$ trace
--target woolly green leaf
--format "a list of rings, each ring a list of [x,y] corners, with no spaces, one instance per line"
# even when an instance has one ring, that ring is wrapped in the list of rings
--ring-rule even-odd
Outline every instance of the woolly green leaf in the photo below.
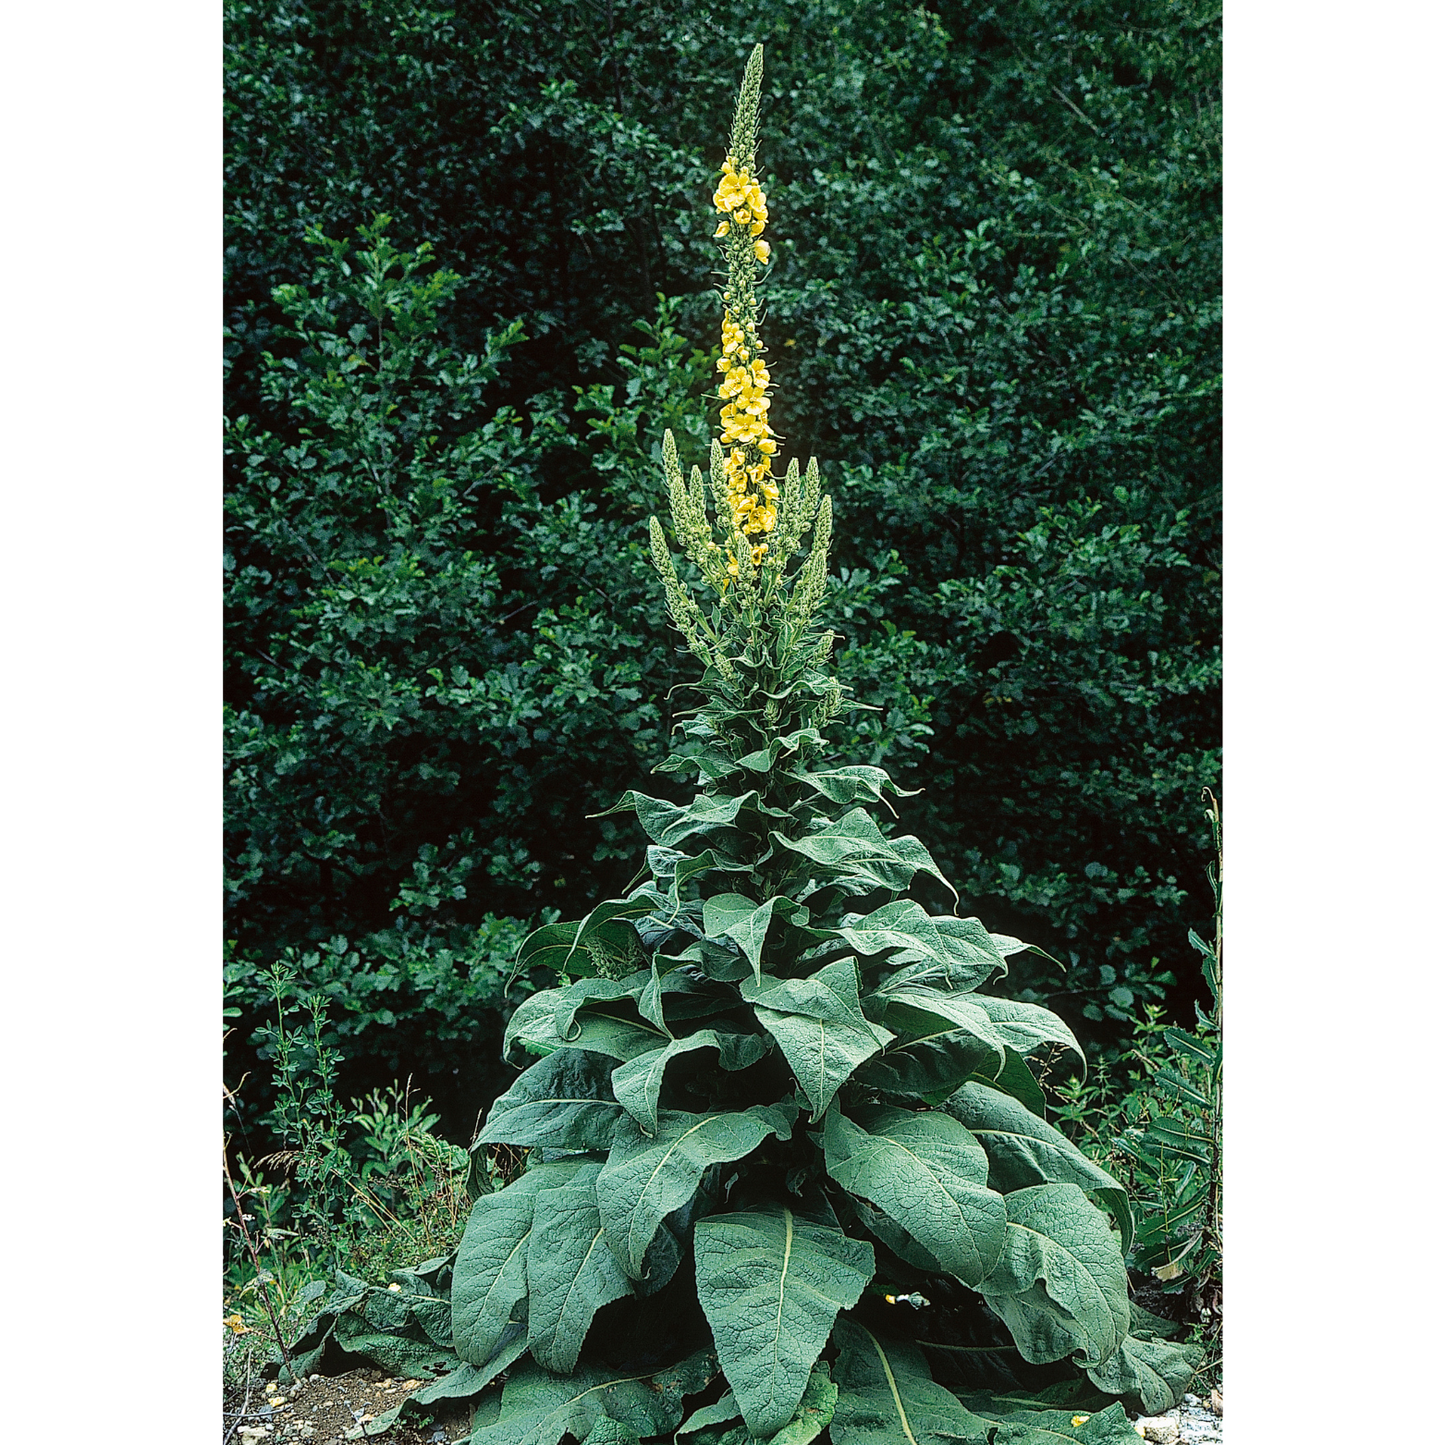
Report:
[[[564,1047],[594,1052],[625,1061],[667,1042],[667,1034],[649,1024],[592,1010],[581,1011],[588,1000],[586,994],[572,991],[595,987],[607,1002],[639,995],[650,976],[642,972],[620,983],[605,979],[583,979],[565,989],[544,990],[527,998],[514,1013],[504,1035],[504,1057],[513,1064],[525,1063],[530,1055],[548,1055]]]
[[[856,808],[825,828],[792,841],[776,831],[770,835],[777,844],[829,870],[819,883],[855,893],[881,887],[898,893],[908,888],[916,873],[926,872],[943,884],[956,899],[957,895],[923,845],[912,835],[886,839],[870,815],[863,808]]]
[[[583,1442],[583,1445],[640,1445],[640,1437],[634,1429],[608,1417],[604,1417],[597,1420]]]
[[[672,887],[675,895],[679,896],[685,885],[696,878],[711,872],[746,873],[752,871],[752,865],[745,862],[738,862],[721,855],[712,847],[693,857],[682,857],[677,860],[673,873]]]
[[[496,1422],[472,1433],[470,1445],[557,1445],[567,1433],[584,1442],[603,1418],[611,1419],[643,1438],[672,1431],[681,1419],[683,1398],[704,1388],[715,1371],[707,1355],[700,1352],[670,1369],[647,1376],[583,1364],[569,1376],[556,1375],[527,1360],[513,1370],[502,1393],[500,1412]]]
[[[993,973],[1006,971],[1006,963],[993,938],[977,919],[929,915],[913,899],[892,902],[866,915],[845,915],[837,935],[863,955],[888,954],[888,968],[901,970],[878,985],[883,991],[912,980],[934,979],[956,990],[968,992],[986,982]]]
[[[760,987],[744,982],[742,996],[753,1004],[758,1021],[775,1038],[813,1109],[812,1121],[819,1119],[841,1086],[859,1065],[875,1054],[893,1038],[889,1031],[866,1020],[859,1003],[856,967],[850,958],[827,965],[810,978],[775,981],[770,978]]]
[[[992,1047],[967,1030],[954,1028],[911,1040],[897,1041],[882,1054],[863,1065],[856,1076],[858,1082],[876,1091],[885,1100],[914,1104],[920,1101],[930,1105],[941,1104],[978,1070],[996,1067],[997,1059]]]
[[[549,924],[534,930],[523,942],[519,950],[513,972],[518,975],[537,967],[544,967],[559,973],[572,957],[580,923],[575,921]],[[585,956],[574,963],[573,971],[580,974],[594,972],[591,962]]]
[[[993,1059],[978,1068],[970,1081],[984,1084],[1017,1100],[1039,1118],[1046,1117],[1046,1100],[1041,1087],[1024,1058],[1012,1046],[1006,1050],[1005,1060],[1001,1069]]]
[[[928,1273],[946,1273],[939,1261],[889,1216],[866,1200],[849,1196],[846,1203],[860,1223],[902,1260]]]
[[[798,905],[788,898],[774,896],[760,905],[740,894],[722,894],[706,900],[704,907],[704,926],[710,938],[728,937],[736,942],[752,967],[755,980],[761,980],[761,953],[775,910],[782,916],[798,911]]]
[[[940,1445],[945,1442],[985,1445],[989,1438],[989,1422],[969,1412],[950,1391],[934,1382],[918,1346],[893,1340],[883,1341],[854,1320],[841,1319],[833,1332],[840,1351],[834,1374],[840,1392],[830,1429],[833,1445]]]
[[[1006,1218],[1004,1197],[986,1188],[988,1160],[981,1146],[954,1118],[934,1111],[913,1112],[885,1106],[856,1109],[857,1123],[833,1108],[823,1128],[826,1166],[829,1174],[844,1188],[878,1206],[963,1282],[975,1288],[994,1269],[1003,1246]]]
[[[889,991],[872,995],[869,1001],[884,1008],[884,1017],[902,1034],[915,1038],[931,1038],[959,1029],[990,1048],[995,1066],[1002,1067],[1007,1042],[993,1024],[988,1012],[976,1000],[981,996],[947,991],[920,984],[906,984]]]
[[[775,1204],[753,1210],[710,1216],[696,1225],[694,1243],[698,1296],[711,1327],[722,1366],[752,1433],[766,1437],[784,1429],[800,1405],[812,1370],[839,1311],[854,1306],[874,1271],[873,1250],[867,1243],[849,1238],[837,1225]]]
[[[789,1106],[754,1106],[745,1111],[702,1115],[677,1111],[661,1111],[655,1136],[645,1135],[636,1121],[626,1117],[619,1124],[612,1149],[598,1182],[598,1198],[608,1241],[627,1274],[635,1280],[643,1276],[645,1255],[662,1220],[690,1200],[708,1166],[741,1159],[770,1135],[789,1138],[794,1117]]]
[[[513,1308],[526,1294],[526,1264],[536,1196],[544,1186],[568,1181],[582,1165],[581,1161],[565,1161],[537,1166],[500,1191],[481,1197],[473,1207],[458,1249],[451,1289],[452,1326],[456,1352],[464,1362],[478,1366],[487,1364],[506,1328]]]
[[[767,1040],[758,1035],[704,1029],[642,1055],[614,1069],[611,1082],[617,1100],[648,1133],[656,1133],[658,1100],[666,1066],[678,1055],[704,1047],[718,1049],[721,1068],[734,1071],[747,1067],[761,1058],[768,1048]]]
[[[1124,1396],[1147,1415],[1158,1415],[1180,1404],[1202,1355],[1202,1345],[1179,1345],[1157,1340],[1144,1340],[1131,1335],[1124,1339],[1119,1348],[1109,1359],[1087,1370],[1089,1380],[1108,1393]]]
[[[973,997],[988,1015],[999,1035],[1020,1054],[1026,1056],[1045,1044],[1057,1044],[1068,1048],[1083,1061],[1085,1056],[1075,1037],[1063,1020],[1049,1010],[1033,1004],[979,994]]]
[[[607,1245],[596,1201],[595,1185],[602,1164],[584,1164],[571,1178],[558,1185],[545,1188],[536,1196],[532,1236],[527,1256],[528,1344],[534,1359],[544,1367],[564,1374],[572,1371],[593,1317],[602,1306],[631,1294],[633,1290]]]
[[[1021,1353],[1032,1363],[1045,1363],[1073,1354],[1088,1367],[1109,1359],[1129,1332],[1128,1284],[1122,1254],[1102,1215],[1075,1184],[1061,1183],[1029,1187],[1004,1196],[1009,1226],[998,1263],[978,1287],[1008,1326]]]
[[[630,790],[617,805],[596,816],[602,816],[623,811],[633,811],[653,843],[675,849],[690,838],[732,825],[742,809],[750,804],[756,807],[760,800],[755,789],[736,796],[698,794],[691,805],[683,807]]]
[[[491,1143],[505,1143],[520,1147],[546,1147],[581,1150],[606,1150],[623,1107],[614,1097],[609,1078],[611,1066],[605,1056],[565,1047],[528,1068],[493,1105],[474,1148]]]
[[[946,1101],[943,1107],[975,1136],[989,1155],[989,1187],[1006,1194],[1019,1189],[1047,1183],[1070,1183],[1100,1196],[1120,1227],[1123,1253],[1127,1253],[1134,1237],[1132,1216],[1124,1188],[1116,1179],[1080,1152],[1072,1142],[1012,1098],[983,1084],[967,1083]]]
[[[1082,1412],[1076,1408],[1051,1409],[1034,1407],[1028,1398],[968,1394],[964,1398],[965,1405],[980,1419],[998,1425],[992,1439],[995,1445],[1059,1445],[1063,1442],[1082,1442],[1086,1445],[1136,1445],[1139,1439],[1122,1406],[1116,1402],[1097,1412]],[[1088,1415],[1082,1424],[1075,1426],[1072,1420],[1081,1412]]]
[[[496,1377],[511,1366],[527,1349],[526,1332],[518,1326],[510,1326],[487,1364],[482,1367],[464,1364],[406,1396],[398,1405],[366,1422],[363,1428],[366,1436],[381,1435],[402,1416],[419,1417],[424,1413],[423,1407],[445,1400],[466,1399],[481,1393]]]
[[[897,797],[915,796],[919,790],[901,790],[883,768],[865,765],[856,765],[816,772],[796,772],[789,774],[833,802],[843,805],[868,801],[882,803],[885,790]]]

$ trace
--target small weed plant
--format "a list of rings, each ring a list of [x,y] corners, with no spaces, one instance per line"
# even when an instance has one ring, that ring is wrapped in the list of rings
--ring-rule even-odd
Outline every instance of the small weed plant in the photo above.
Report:
[[[457,1250],[396,1273],[387,1290],[345,1276],[291,1366],[302,1373],[329,1347],[391,1349],[397,1365],[440,1375],[413,1398],[474,1397],[473,1445],[611,1445],[672,1437],[689,1445],[880,1445],[1135,1440],[1122,1401],[1154,1413],[1178,1401],[1199,1353],[1159,1338],[1160,1322],[1131,1307],[1125,1261],[1136,1231],[1122,1183],[1047,1122],[1031,1056],[1079,1045],[1053,1012],[987,991],[1026,945],[957,913],[955,892],[918,839],[889,831],[889,774],[831,758],[826,730],[846,705],[816,611],[827,590],[832,511],[816,460],[775,473],[780,443],[769,421],[772,381],[759,331],[759,283],[770,261],[767,202],[754,154],[762,47],[749,59],[715,202],[726,273],[718,395],[722,405],[708,473],[683,474],[671,431],[661,447],[674,541],[653,517],[649,545],[673,621],[702,670],[681,743],[660,769],[691,794],[684,803],[630,791],[612,811],[633,813],[650,842],[633,887],[574,922],[551,922],[525,940],[516,968],[552,970],[558,982],[525,1000],[508,1023],[504,1052],[523,1072],[488,1112],[473,1157],[525,1154],[525,1168],[503,1185],[492,1168],[473,1171],[478,1196]]]

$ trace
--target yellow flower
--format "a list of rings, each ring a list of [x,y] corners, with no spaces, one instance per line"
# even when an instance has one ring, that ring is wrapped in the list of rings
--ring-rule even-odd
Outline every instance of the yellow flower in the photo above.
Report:
[[[730,222],[725,219],[720,221],[714,233],[714,237],[721,237],[727,234],[730,229]]]
[[[224,1318],[223,1324],[235,1334],[249,1333],[248,1329],[239,1313],[234,1313]]]
[[[1072,1417],[1071,1424],[1073,1427],[1077,1427],[1085,1423],[1090,1417],[1088,1414],[1077,1414]]]
[[[758,261],[763,264],[767,264],[770,254],[770,246],[768,242],[761,240],[754,241],[754,253]]]

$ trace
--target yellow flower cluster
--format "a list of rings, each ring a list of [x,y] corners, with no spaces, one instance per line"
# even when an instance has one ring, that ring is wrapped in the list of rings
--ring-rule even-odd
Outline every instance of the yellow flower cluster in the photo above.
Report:
[[[723,215],[714,236],[721,237],[745,229],[754,239],[754,254],[759,262],[766,264],[770,253],[769,244],[759,239],[768,219],[765,195],[756,179],[750,176],[746,168],[738,169],[734,157],[730,156],[724,162],[722,178],[713,198],[714,205]]]

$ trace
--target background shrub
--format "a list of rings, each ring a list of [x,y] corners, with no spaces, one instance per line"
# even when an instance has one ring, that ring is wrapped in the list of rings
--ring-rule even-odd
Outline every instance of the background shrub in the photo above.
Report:
[[[543,27],[526,6],[233,0],[228,7],[228,852],[234,1069],[253,1061],[271,960],[289,958],[301,993],[325,993],[353,1094],[427,1063],[419,1084],[456,1134],[500,1079],[497,1047],[515,941],[562,896],[621,893],[636,838],[617,818],[589,819],[663,758],[679,661],[647,577],[641,521],[658,504],[660,434],[671,426],[688,465],[698,460],[717,304],[703,219],[736,73],[755,40],[769,46],[764,156],[779,247],[766,297],[785,453],[827,457],[843,543],[826,621],[841,633],[839,673],[875,711],[845,718],[847,748],[924,791],[900,810],[990,926],[1037,940],[1069,968],[1016,968],[1008,989],[1059,1009],[1093,1050],[1112,1048],[1147,1001],[1189,1020],[1199,972],[1181,940],[1211,916],[1198,792],[1218,771],[1219,153],[1217,9],[1206,5],[775,3],[730,13],[727,35],[702,6],[554,4]]]

